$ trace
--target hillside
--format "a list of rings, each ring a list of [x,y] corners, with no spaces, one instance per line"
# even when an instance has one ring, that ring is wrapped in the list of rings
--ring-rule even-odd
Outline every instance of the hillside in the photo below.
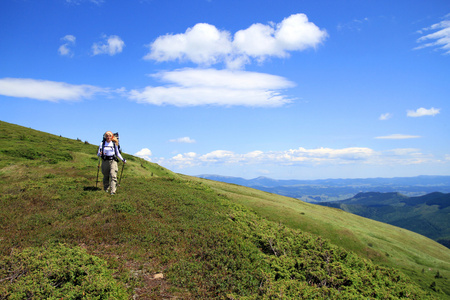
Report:
[[[353,215],[336,209],[309,204],[298,200],[235,185],[176,174],[157,165],[126,154],[127,163],[121,183],[114,197],[96,188],[97,163],[96,146],[6,123],[0,121],[0,299],[93,299],[273,299],[277,298],[290,299],[449,299],[450,251],[434,241],[409,231]]]
[[[281,195],[300,199],[311,203],[344,200],[352,197],[361,192],[397,192],[409,196],[418,196],[434,192],[450,193],[450,176],[427,176],[405,177],[383,178],[330,179],[306,180],[280,180],[264,177],[260,177],[252,179],[246,179],[238,177],[234,177],[214,175],[200,175],[197,177],[241,185]]]
[[[408,197],[398,193],[382,193],[372,192],[370,193],[360,193],[349,199],[338,201],[318,203],[321,205],[338,208],[348,212],[410,230],[416,232],[432,239],[450,248],[450,218],[448,217],[450,213],[450,193],[445,194],[437,192],[417,197]]]

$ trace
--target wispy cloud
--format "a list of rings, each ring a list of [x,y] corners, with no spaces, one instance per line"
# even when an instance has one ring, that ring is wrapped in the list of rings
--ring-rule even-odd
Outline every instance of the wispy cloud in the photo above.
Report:
[[[420,138],[421,136],[412,135],[398,134],[390,134],[392,135],[384,136],[375,137],[375,139],[396,139],[394,140],[403,139],[409,139]]]
[[[124,47],[125,47],[125,43],[123,41],[120,37],[115,35],[112,35],[108,37],[104,36],[104,42],[94,43],[92,47],[92,51],[93,55],[105,54],[109,54],[111,56],[115,55],[122,52]]]
[[[169,142],[176,143],[196,143],[196,141],[195,140],[190,138],[191,137],[180,137],[182,138],[173,139],[169,140]]]
[[[336,30],[341,31],[347,30],[352,31],[361,31],[364,24],[368,22],[369,22],[369,18],[365,17],[366,18],[358,19],[353,19],[352,21],[344,23],[339,23]]]
[[[415,110],[408,110],[407,112],[407,116],[410,117],[415,117],[430,116],[434,116],[440,113],[440,109],[437,109],[433,107],[429,109],[421,108],[420,108],[414,111]]]
[[[435,47],[438,49],[443,50],[446,55],[450,54],[450,14],[447,14],[444,18],[446,19],[423,29],[418,31],[418,33],[423,34],[430,31],[434,31],[432,33],[426,34],[421,37],[416,41],[420,43],[422,44],[414,49],[416,50],[421,49],[429,47]]]
[[[303,165],[307,166],[324,165],[339,165],[356,164],[367,165],[418,164],[433,161],[439,161],[431,156],[421,153],[419,149],[406,148],[404,149],[395,149],[383,151],[376,151],[370,148],[358,147],[346,148],[338,149],[326,148],[306,149],[301,147],[284,151],[271,151],[267,152],[259,151],[254,151],[241,154],[226,150],[217,150],[204,154],[198,154],[194,152],[179,154],[168,159],[162,158],[158,158],[156,162],[167,167],[184,168],[203,166],[209,166],[214,164],[229,165],[254,165],[265,166],[269,165],[286,166],[298,166]]]
[[[294,100],[280,93],[280,90],[295,86],[295,84],[282,77],[274,75],[253,72],[209,69],[192,69],[188,68],[179,70],[162,72],[150,75],[169,84],[155,87],[149,86],[141,90],[132,90],[129,94],[130,99],[139,103],[158,105],[192,106],[205,105],[234,106],[267,107],[272,107],[281,106]]]
[[[189,61],[199,65],[208,66],[219,63],[225,63],[230,68],[241,68],[253,59],[260,62],[271,56],[278,57],[287,57],[291,51],[299,51],[316,47],[328,37],[327,31],[322,30],[313,23],[308,21],[307,15],[302,14],[297,14],[287,17],[279,24],[271,23],[267,25],[258,23],[235,33],[233,37],[229,31],[217,29],[213,24],[199,23],[188,29],[183,33],[160,36],[154,42],[149,45],[150,52],[143,58],[160,62],[169,61]]]
[[[390,113],[387,113],[380,115],[379,120],[387,120],[391,118],[392,118],[392,114]]]
[[[59,47],[58,52],[61,56],[65,56],[72,57],[74,53],[73,52],[71,49],[71,46],[74,46],[76,41],[76,37],[72,35],[65,35],[61,40],[65,43]]]
[[[106,1],[104,0],[65,0],[66,2],[66,3],[78,5],[84,2],[88,2],[98,5],[104,4],[103,3]]]
[[[77,101],[88,98],[97,93],[104,93],[108,90],[89,85],[74,85],[62,82],[58,82],[45,80],[28,79],[20,78],[2,78],[0,81],[0,95],[23,98],[29,98],[39,100],[55,102],[62,101]]]

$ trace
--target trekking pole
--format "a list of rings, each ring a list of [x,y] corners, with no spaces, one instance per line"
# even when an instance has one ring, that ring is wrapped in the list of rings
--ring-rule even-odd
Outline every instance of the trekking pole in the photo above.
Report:
[[[125,164],[126,163],[123,163],[121,173],[118,184],[118,186],[120,186],[120,182],[121,182],[123,176],[123,172]]]
[[[99,160],[97,172],[96,187],[96,189],[99,181],[98,180],[100,166],[101,160],[99,157]]]

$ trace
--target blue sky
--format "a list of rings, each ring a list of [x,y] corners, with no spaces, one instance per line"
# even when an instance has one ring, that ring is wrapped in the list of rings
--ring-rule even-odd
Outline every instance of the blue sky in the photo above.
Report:
[[[0,7],[0,120],[99,145],[103,133],[108,130],[120,132],[122,149],[127,153],[140,156],[177,172],[190,175],[213,174],[250,178],[265,176],[280,179],[356,178],[428,175],[450,175],[450,2],[446,0],[376,0],[303,1],[299,0],[116,0],[2,0]]]

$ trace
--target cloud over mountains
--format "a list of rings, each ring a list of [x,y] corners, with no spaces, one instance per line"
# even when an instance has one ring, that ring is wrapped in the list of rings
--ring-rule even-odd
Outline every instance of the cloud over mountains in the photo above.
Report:
[[[200,154],[193,152],[181,153],[169,158],[155,158],[154,161],[160,164],[182,168],[215,164],[228,165],[268,165],[273,164],[287,166],[311,165],[315,166],[323,164],[344,165],[352,164],[371,165],[380,165],[401,164],[405,165],[421,163],[425,162],[438,161],[437,159],[425,154],[421,153],[419,149],[409,148],[402,148],[382,151],[378,151],[365,147],[353,147],[337,149],[320,147],[321,148],[309,149],[301,147],[282,151],[261,151],[257,150],[246,153],[237,153],[227,150],[215,150],[205,154]],[[139,152],[134,155],[147,158]]]

